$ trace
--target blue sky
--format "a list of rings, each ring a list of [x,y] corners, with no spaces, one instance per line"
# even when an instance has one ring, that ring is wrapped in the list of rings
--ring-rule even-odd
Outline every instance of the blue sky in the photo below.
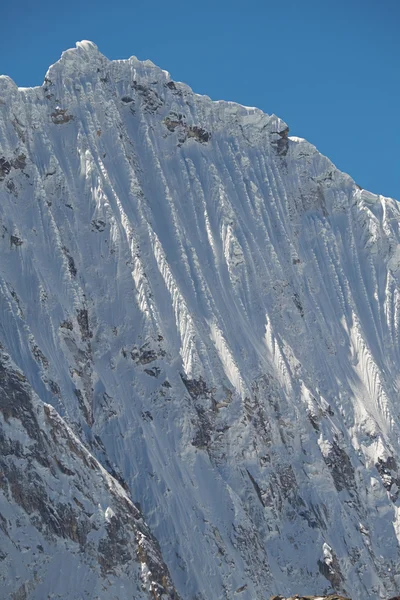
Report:
[[[134,54],[141,59],[148,58],[170,72],[174,79],[188,83],[196,92],[206,94],[215,99],[233,100],[277,114],[287,122],[293,135],[304,137],[314,144],[340,168],[350,174],[358,184],[374,192],[400,199],[400,0],[257,0],[248,2],[231,0],[176,1],[95,0],[59,2],[19,0],[2,11],[0,43],[0,73],[10,75],[20,87],[41,84],[48,66],[58,59],[62,51],[75,45],[76,40],[91,39],[108,58],[126,58]]]

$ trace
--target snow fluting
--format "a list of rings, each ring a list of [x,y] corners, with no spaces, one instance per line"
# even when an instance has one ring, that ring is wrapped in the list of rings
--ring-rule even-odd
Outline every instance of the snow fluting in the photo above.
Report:
[[[400,256],[399,203],[363,190],[304,139],[291,136],[286,123],[257,109],[198,95],[151,62],[135,59],[108,61],[92,42],[80,42],[48,70],[42,87],[18,88],[8,76],[0,77],[0,534],[0,580],[8,598],[38,600],[45,598],[157,598],[262,600],[274,594],[341,594],[357,600],[389,598],[400,591],[400,409],[399,400]]]

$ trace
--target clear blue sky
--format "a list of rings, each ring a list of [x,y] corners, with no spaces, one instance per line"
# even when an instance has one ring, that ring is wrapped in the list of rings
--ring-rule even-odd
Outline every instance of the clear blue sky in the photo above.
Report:
[[[10,75],[20,87],[41,84],[48,66],[56,61],[63,50],[74,46],[77,40],[86,39],[94,41],[108,58],[126,58],[134,54],[141,59],[149,58],[159,66],[169,71],[174,79],[188,83],[196,92],[206,94],[215,99],[233,100],[277,114],[287,122],[293,135],[304,137],[314,144],[340,168],[350,174],[362,186],[374,192],[400,199],[400,0],[204,0],[193,2],[189,0],[151,0],[139,2],[132,0],[70,0],[66,2],[21,0],[8,3],[2,10],[0,33],[0,73]]]

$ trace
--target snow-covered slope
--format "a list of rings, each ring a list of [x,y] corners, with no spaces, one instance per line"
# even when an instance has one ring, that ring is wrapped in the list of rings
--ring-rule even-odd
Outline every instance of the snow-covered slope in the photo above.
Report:
[[[0,344],[33,389],[39,429],[45,432],[47,412],[67,433],[55,438],[45,452],[63,453],[70,429],[111,474],[111,481],[97,465],[92,474],[81,464],[91,503],[98,497],[102,513],[120,497],[113,480],[126,481],[129,498],[137,504],[157,541],[177,592],[183,599],[263,599],[274,593],[327,593],[333,590],[364,600],[392,596],[400,586],[400,485],[399,444],[400,211],[395,201],[365,192],[305,140],[289,137],[286,123],[257,109],[198,96],[147,60],[108,61],[91,42],[81,42],[49,69],[43,87],[19,90],[8,77],[0,77]],[[35,517],[9,493],[0,508],[7,526],[32,539]],[[18,587],[27,580],[26,565],[35,563],[30,550],[17,556],[8,543],[0,573],[9,586],[18,575]],[[64,491],[63,504],[82,518],[65,474],[46,479],[48,503]],[[78,562],[79,540],[60,541],[65,587]],[[81,581],[103,576],[84,546],[80,573],[66,598],[75,599]],[[27,445],[26,434],[5,414],[5,428]],[[110,585],[126,585],[129,568],[120,565]],[[42,591],[54,592],[54,576],[42,572]],[[132,515],[130,554],[135,555],[136,516]],[[144,582],[131,576],[133,597]],[[96,591],[98,598],[111,598],[98,581]],[[44,478],[40,461],[28,467]],[[114,587],[112,596],[122,600],[126,591]],[[96,536],[107,535],[106,519]]]
[[[1,420],[0,442],[1,446],[0,514],[1,544],[0,555],[1,597],[16,600],[54,598],[149,598],[177,600],[177,596],[162,558],[157,542],[148,529],[137,507],[132,503],[123,487],[108,474],[81,443],[52,407],[41,402],[31,390],[24,375],[12,364],[8,355],[0,353],[0,398]]]

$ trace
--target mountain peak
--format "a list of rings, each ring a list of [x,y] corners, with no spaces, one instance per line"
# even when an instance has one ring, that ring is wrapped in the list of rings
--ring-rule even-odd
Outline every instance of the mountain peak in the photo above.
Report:
[[[400,585],[400,420],[398,412],[400,355],[400,210],[397,202],[365,193],[306,141],[290,137],[287,125],[273,114],[196,94],[150,62],[135,59],[108,61],[91,42],[80,42],[51,67],[42,87],[18,90],[9,78],[0,78],[0,357],[7,372],[0,380],[0,498],[3,507],[0,534],[4,594],[37,600],[55,593],[71,600],[86,595],[100,598],[178,598],[262,600],[272,594],[317,591],[373,600],[395,596]],[[54,571],[61,574],[54,589]]]
[[[46,74],[46,79],[55,80],[60,77],[75,77],[85,75],[89,75],[91,71],[96,72],[96,69],[104,67],[109,61],[98,49],[97,45],[90,41],[84,40],[76,43],[76,47],[67,50],[62,53],[60,58],[57,62],[50,66]]]

